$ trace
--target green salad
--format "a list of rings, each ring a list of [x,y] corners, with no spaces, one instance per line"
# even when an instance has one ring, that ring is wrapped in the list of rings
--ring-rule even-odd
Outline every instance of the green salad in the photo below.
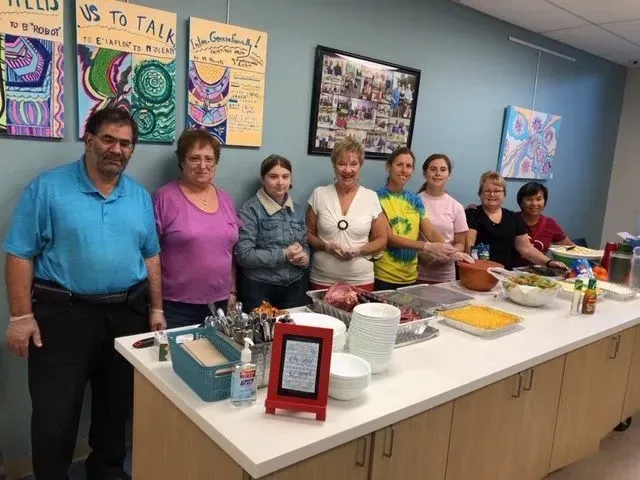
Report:
[[[511,281],[516,284],[526,286],[537,287],[543,289],[548,289],[555,288],[557,284],[556,282],[552,280],[545,277],[534,274],[528,274],[522,273],[512,277]]]

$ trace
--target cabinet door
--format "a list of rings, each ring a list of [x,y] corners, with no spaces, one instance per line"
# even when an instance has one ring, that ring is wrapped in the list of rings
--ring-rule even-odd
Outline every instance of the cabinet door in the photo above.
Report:
[[[469,394],[454,401],[449,453],[447,463],[446,480],[495,480],[510,479],[511,467],[511,458],[519,436],[518,430],[521,422],[523,412],[521,387],[522,377],[518,374]]]
[[[523,372],[521,400],[522,406],[522,420],[519,427],[515,427],[519,433],[513,450],[510,464],[511,474],[504,478],[524,480],[538,480],[548,475],[561,389],[563,373],[565,364],[565,355]]]
[[[598,451],[601,439],[619,423],[621,417],[633,348],[635,332],[633,328],[601,340],[567,354],[551,462],[551,471],[564,467],[587,455]]]
[[[374,438],[374,447],[372,459],[372,480],[386,480],[394,478],[403,479],[444,480],[453,408],[453,401],[376,432]]]
[[[304,461],[261,478],[261,480],[350,480],[367,480],[369,475],[371,434],[359,439],[352,441]]]
[[[640,327],[635,327],[635,338],[629,376],[627,384],[627,388],[624,406],[622,414],[621,421],[632,416],[640,411]]]

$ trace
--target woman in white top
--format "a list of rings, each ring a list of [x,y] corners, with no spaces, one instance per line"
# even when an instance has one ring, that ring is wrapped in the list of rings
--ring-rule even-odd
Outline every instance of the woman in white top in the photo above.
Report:
[[[444,241],[451,244],[460,252],[464,251],[466,234],[468,230],[465,212],[463,206],[446,192],[445,188],[451,174],[452,166],[450,159],[445,154],[433,154],[428,157],[423,164],[423,174],[426,181],[418,193],[428,213],[430,221],[437,231],[444,237]],[[453,281],[456,277],[454,261],[441,260],[420,255],[419,270],[419,283],[439,283]]]
[[[310,277],[312,289],[324,289],[336,281],[342,281],[369,291],[374,289],[374,273],[373,264],[368,258],[374,257],[385,250],[387,244],[385,219],[376,193],[359,185],[360,170],[364,163],[364,148],[352,139],[348,138],[336,144],[332,152],[331,158],[337,182],[333,185],[317,187],[310,198],[307,213],[308,243],[316,251],[313,256]]]

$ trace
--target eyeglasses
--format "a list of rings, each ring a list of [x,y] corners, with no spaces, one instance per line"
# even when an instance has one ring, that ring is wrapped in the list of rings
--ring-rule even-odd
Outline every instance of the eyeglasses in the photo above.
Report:
[[[484,195],[489,196],[493,195],[498,196],[503,194],[504,192],[503,188],[498,190],[486,190],[481,193]]]
[[[128,140],[122,139],[118,139],[109,135],[95,135],[108,149],[113,148],[117,143],[122,150],[132,150],[134,146],[132,142]]]
[[[214,158],[205,158],[195,157],[191,157],[187,159],[187,163],[191,166],[196,166],[200,165],[204,162],[205,166],[210,167],[211,167],[216,163]]]

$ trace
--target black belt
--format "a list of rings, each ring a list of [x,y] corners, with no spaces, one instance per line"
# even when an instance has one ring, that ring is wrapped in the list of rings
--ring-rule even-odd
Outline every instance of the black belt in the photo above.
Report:
[[[126,291],[109,294],[95,295],[76,294],[66,289],[60,285],[54,282],[39,279],[35,279],[32,290],[32,296],[35,301],[47,301],[56,303],[77,304],[102,305],[122,305],[143,298],[148,292],[148,279],[134,285]]]

